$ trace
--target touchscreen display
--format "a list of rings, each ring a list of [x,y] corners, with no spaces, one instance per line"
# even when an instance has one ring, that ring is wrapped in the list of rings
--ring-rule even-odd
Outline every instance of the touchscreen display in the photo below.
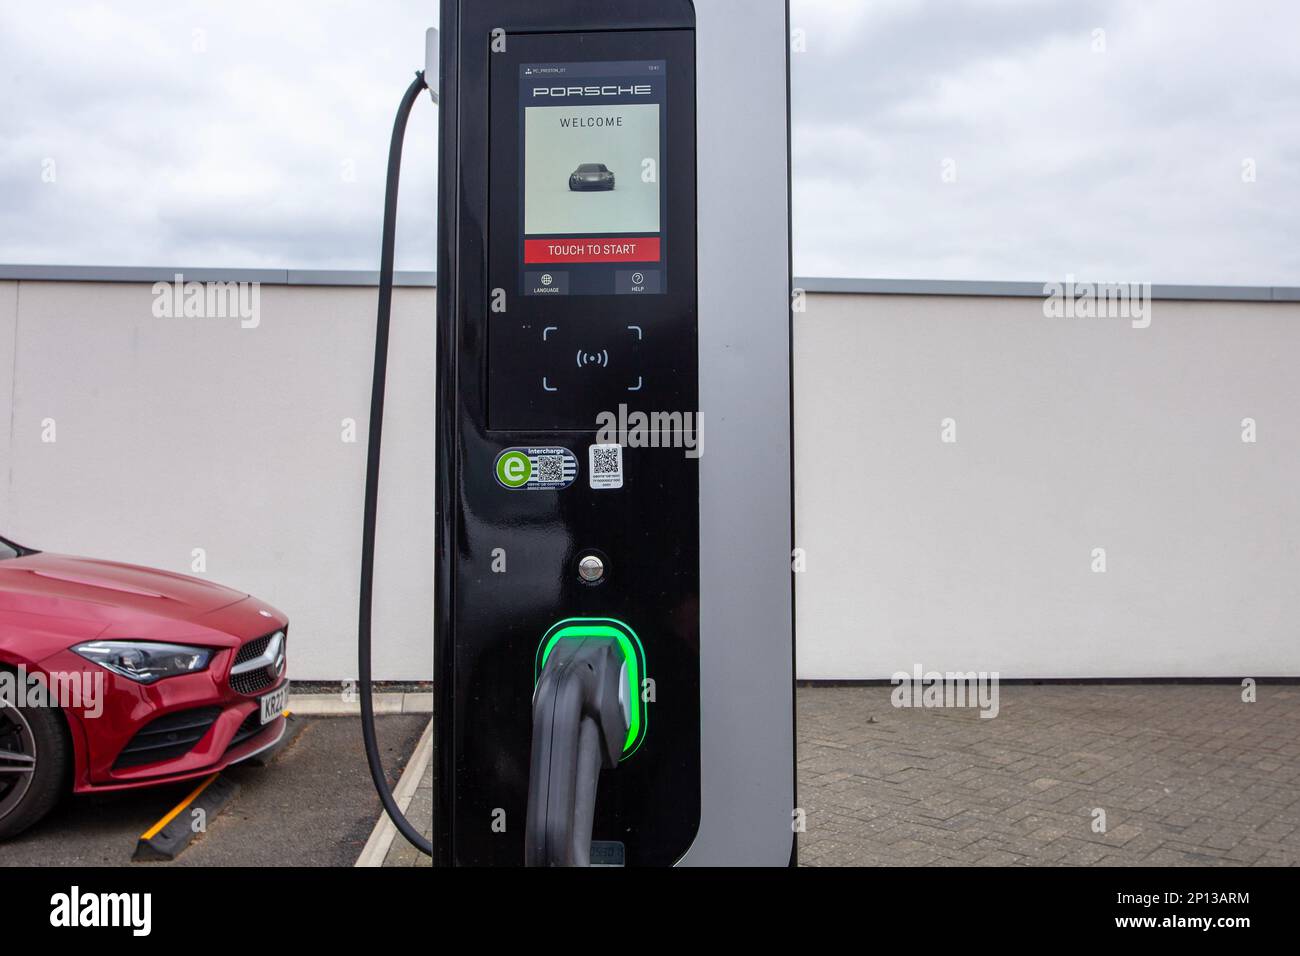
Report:
[[[666,127],[666,61],[642,61],[524,64],[520,66],[520,243],[521,289],[525,296],[651,294],[666,293],[666,185],[662,168]]]

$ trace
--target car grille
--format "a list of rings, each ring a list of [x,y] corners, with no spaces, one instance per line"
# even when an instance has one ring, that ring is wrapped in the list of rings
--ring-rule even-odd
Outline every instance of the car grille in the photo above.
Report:
[[[268,634],[247,642],[239,650],[236,656],[235,663],[240,664],[256,658],[265,652],[274,634]]]
[[[270,676],[268,668],[248,673],[232,676],[230,683],[231,687],[237,692],[244,695],[253,695],[275,684],[275,678]]]
[[[272,686],[278,682],[283,673],[283,657],[287,644],[287,634],[285,629],[280,629],[274,632],[248,641],[237,652],[232,668],[230,683],[232,689],[243,695],[253,695]],[[267,653],[277,636],[281,638],[279,666],[273,661],[266,665],[236,673],[244,665],[254,662]]]
[[[220,707],[210,706],[169,714],[152,721],[136,734],[121,752],[114,764],[114,769],[124,769],[162,761],[172,760],[188,754],[210,729],[221,712]]]

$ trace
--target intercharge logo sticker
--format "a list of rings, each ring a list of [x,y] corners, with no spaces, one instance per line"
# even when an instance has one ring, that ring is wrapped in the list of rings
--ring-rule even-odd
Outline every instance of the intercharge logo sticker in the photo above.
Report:
[[[497,457],[494,469],[495,478],[502,487],[511,490],[558,490],[569,487],[576,479],[578,472],[578,459],[570,449],[556,447],[552,448],[511,448],[504,451]]]

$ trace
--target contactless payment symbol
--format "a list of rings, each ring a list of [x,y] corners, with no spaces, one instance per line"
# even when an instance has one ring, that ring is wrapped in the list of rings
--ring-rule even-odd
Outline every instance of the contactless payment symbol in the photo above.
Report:
[[[511,490],[558,490],[566,488],[575,481],[578,471],[578,462],[575,454],[567,448],[510,448],[500,453],[495,461],[494,474],[497,481],[502,487]]]

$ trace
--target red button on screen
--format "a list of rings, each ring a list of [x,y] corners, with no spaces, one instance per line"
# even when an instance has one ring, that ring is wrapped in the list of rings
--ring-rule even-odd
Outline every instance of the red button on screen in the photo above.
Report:
[[[660,258],[660,237],[642,237],[636,238],[602,239],[580,238],[525,239],[525,263],[588,263],[611,262],[658,262]]]

